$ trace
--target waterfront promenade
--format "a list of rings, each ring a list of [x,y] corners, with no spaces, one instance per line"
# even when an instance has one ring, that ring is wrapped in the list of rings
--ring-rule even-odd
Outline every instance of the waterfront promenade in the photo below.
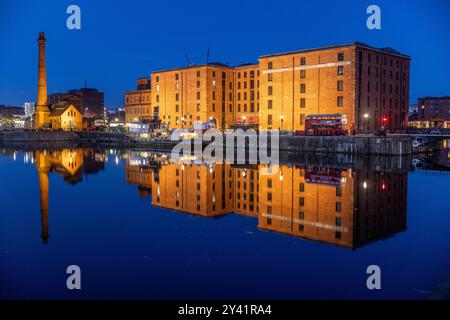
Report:
[[[401,156],[413,154],[412,140],[409,136],[403,135],[373,136],[369,135],[349,136],[289,136],[281,135],[279,138],[279,151],[295,153],[302,152],[336,153],[347,154],[376,155],[388,155]],[[168,139],[137,139],[123,133],[99,132],[33,131],[6,131],[0,133],[0,145],[7,146],[21,146],[29,144],[37,144],[45,146],[51,146],[52,144],[71,143],[81,143],[85,145],[93,145],[117,147],[145,147],[160,150],[170,150],[179,142]]]

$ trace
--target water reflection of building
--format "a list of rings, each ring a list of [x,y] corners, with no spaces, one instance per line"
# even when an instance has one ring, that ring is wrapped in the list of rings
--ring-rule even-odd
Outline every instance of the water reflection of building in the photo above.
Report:
[[[137,185],[139,194],[142,198],[146,198],[150,196],[151,192],[152,182],[153,178],[153,174],[155,167],[153,167],[149,160],[149,157],[146,157],[136,152],[130,152],[128,156],[125,168],[126,174],[126,182],[129,184]]]
[[[315,240],[347,246],[351,246],[352,240],[354,200],[353,195],[353,184],[349,183],[352,178],[352,170],[292,167],[281,166],[277,174],[261,176],[260,183],[260,214],[258,218],[258,225],[261,229],[289,234]]]
[[[450,140],[446,140],[442,142],[442,145],[439,154],[439,164],[450,167]]]
[[[406,202],[407,172],[381,172],[317,167],[311,166],[280,166],[275,174],[262,174],[263,166],[234,167],[228,164],[202,165],[178,164],[168,164],[162,166],[158,172],[159,178],[152,181],[152,205],[206,217],[215,217],[233,213],[256,217],[260,229],[328,243],[350,248],[355,248],[374,240],[386,237],[406,229]]]
[[[259,173],[258,166],[253,166],[237,167],[233,168],[234,184],[233,183],[234,188],[233,192],[234,198],[234,202],[233,211],[238,214],[256,217],[259,212]]]
[[[71,149],[66,149],[62,150],[44,151],[39,150],[34,152],[34,162],[38,172],[39,181],[41,216],[41,237],[44,244],[48,243],[49,234],[48,227],[48,215],[49,207],[48,203],[49,199],[49,173],[53,172],[63,176],[65,182],[72,184],[76,184],[82,180],[83,167],[85,158],[89,159],[90,164],[92,164],[92,159],[98,159],[92,151],[93,150]],[[85,172],[98,172],[100,165],[96,164],[95,171],[92,166],[88,166],[85,170]]]
[[[199,165],[183,164],[171,164],[160,167],[158,181],[154,180],[152,187],[152,203],[153,205],[206,217],[217,217],[227,214],[233,210],[233,174],[231,166],[227,164]]]
[[[86,174],[90,174],[97,173],[101,171],[105,170],[105,163],[107,160],[107,154],[103,151],[96,151],[92,149],[83,149],[83,172]]]
[[[405,230],[407,225],[406,217],[407,207],[407,173],[387,172],[361,171],[354,175],[353,181],[354,187],[355,210],[353,219],[354,223],[353,236],[353,246],[356,247],[372,241],[392,235],[397,232]]]

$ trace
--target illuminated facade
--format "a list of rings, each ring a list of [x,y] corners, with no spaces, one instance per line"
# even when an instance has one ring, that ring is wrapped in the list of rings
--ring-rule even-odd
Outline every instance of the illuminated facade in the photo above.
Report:
[[[209,63],[211,64],[174,69],[158,71],[151,74],[153,92],[152,97],[152,104],[155,116],[171,128],[193,128],[196,122],[213,127],[225,129],[232,122],[233,102],[233,69],[226,65],[218,63]]]
[[[247,64],[238,66],[233,69],[234,81],[233,87],[234,101],[233,123],[236,125],[253,126],[257,127],[259,124],[259,93],[260,73],[258,64]]]
[[[36,110],[34,114],[34,127],[37,129],[47,128],[50,126],[50,122],[49,117],[50,111],[47,104],[47,91],[46,68],[46,58],[45,47],[46,41],[44,33],[40,32],[38,40],[38,47],[39,51],[38,56],[38,94],[37,105]]]
[[[126,123],[146,121],[153,119],[153,112],[151,106],[151,81],[147,78],[139,78],[138,81],[137,90],[126,91],[125,96],[125,119]]]
[[[83,129],[83,117],[80,111],[72,104],[66,104],[58,104],[53,106],[49,117],[52,129],[54,130],[75,131],[79,131]]]
[[[389,48],[377,48],[361,43],[351,43],[344,45],[340,45],[260,56],[258,64],[249,64],[233,67],[217,63],[158,71],[151,73],[152,88],[151,105],[153,116],[172,128],[192,128],[196,122],[223,129],[244,125],[265,130],[277,129],[290,131],[305,130],[305,116],[317,114],[344,114],[347,120],[343,127],[351,133],[372,133],[386,127],[390,132],[401,132],[407,128],[408,121],[410,57]]]
[[[410,58],[391,49],[379,49],[360,43],[326,47],[264,56],[260,57],[260,89],[261,93],[260,110],[260,126],[265,129],[304,130],[306,116],[312,114],[344,114],[347,119],[346,129],[351,133],[372,133],[384,126],[391,132],[400,132],[407,128],[409,104],[409,70]]]
[[[38,97],[37,106],[34,115],[34,129],[41,129],[64,130],[72,131],[75,130],[82,130],[83,126],[83,116],[76,106],[79,101],[79,97],[72,94],[62,94],[57,98],[58,102],[53,104],[49,108],[49,103],[47,93],[46,66],[46,56],[45,49],[46,41],[44,33],[40,32],[38,40],[38,46],[39,50],[38,57]]]

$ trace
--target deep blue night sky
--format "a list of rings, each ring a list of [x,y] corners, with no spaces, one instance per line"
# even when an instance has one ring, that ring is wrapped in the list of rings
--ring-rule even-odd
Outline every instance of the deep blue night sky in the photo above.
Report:
[[[0,104],[22,105],[26,101],[36,101],[37,69],[37,38],[39,31],[45,31],[47,39],[47,76],[49,93],[56,92],[83,86],[86,78],[89,87],[95,87],[105,92],[106,105],[115,109],[123,100],[123,91],[136,87],[136,77],[149,75],[152,70],[185,65],[185,52],[194,63],[204,63],[208,46],[212,47],[210,61],[223,61],[234,65],[257,60],[258,55],[356,41],[364,42],[379,47],[392,47],[412,57],[411,88],[411,102],[415,103],[418,96],[450,94],[449,80],[450,68],[450,18],[450,0],[372,1],[304,1],[300,0],[256,1],[203,1],[187,0],[159,1],[129,0],[125,1],[61,0],[38,0],[24,1],[0,0]],[[366,7],[371,4],[380,5],[382,13],[382,30],[368,30],[366,26]],[[66,25],[66,7],[75,3],[81,7],[81,30],[67,30]]]

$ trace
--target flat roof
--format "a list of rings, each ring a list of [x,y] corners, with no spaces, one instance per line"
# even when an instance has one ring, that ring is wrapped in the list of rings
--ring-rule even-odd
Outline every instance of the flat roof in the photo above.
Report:
[[[151,88],[147,88],[143,89],[139,89],[131,90],[126,90],[125,92],[126,94],[131,93],[129,94],[136,93],[149,92],[151,92]]]
[[[438,100],[443,99],[450,99],[450,96],[444,96],[440,97],[434,96],[427,96],[425,97],[419,97],[418,100],[425,99],[423,100],[427,99],[425,100],[434,99]]]
[[[387,47],[381,48],[377,48],[367,44],[360,42],[352,42],[350,43],[342,44],[326,46],[319,47],[307,49],[291,51],[264,55],[261,55],[260,58],[265,58],[281,56],[286,55],[290,55],[294,54],[311,52],[318,51],[327,50],[346,47],[355,46],[371,50],[403,57],[409,59],[410,59],[410,56],[399,52],[392,48]]]
[[[157,70],[150,73],[159,73],[172,71],[188,69],[195,68],[199,68],[208,66],[219,67],[232,68],[232,67],[224,63],[218,62],[210,62],[212,63],[193,65],[185,66],[181,67],[177,67],[165,69]]]
[[[245,64],[241,64],[233,67],[234,68],[243,68],[247,67],[256,66],[260,64],[258,63],[243,63]]]

